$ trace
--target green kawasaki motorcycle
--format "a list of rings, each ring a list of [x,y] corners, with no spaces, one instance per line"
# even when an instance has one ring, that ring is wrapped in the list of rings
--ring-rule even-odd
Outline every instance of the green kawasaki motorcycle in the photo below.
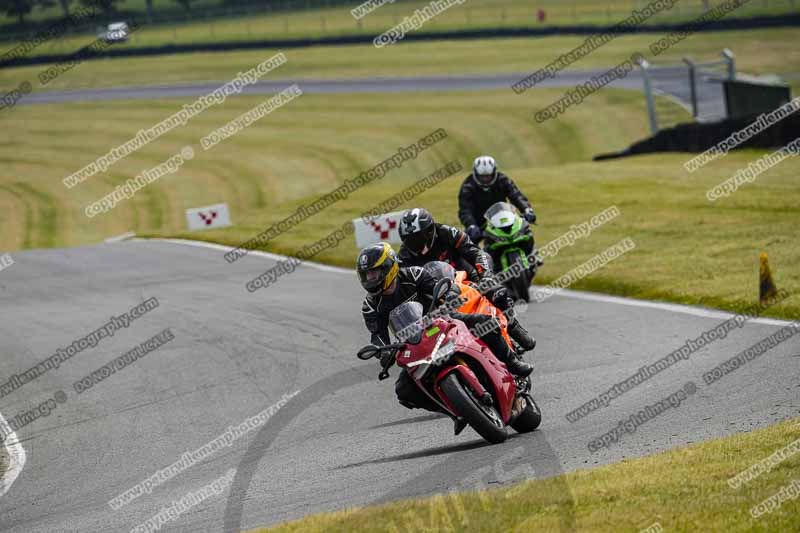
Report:
[[[485,214],[486,223],[483,233],[484,249],[492,257],[494,273],[509,272],[514,275],[506,281],[505,285],[515,299],[523,299],[526,303],[530,301],[529,288],[538,268],[544,263],[537,256],[530,225],[519,213],[515,207],[508,203],[499,202],[492,205]]]

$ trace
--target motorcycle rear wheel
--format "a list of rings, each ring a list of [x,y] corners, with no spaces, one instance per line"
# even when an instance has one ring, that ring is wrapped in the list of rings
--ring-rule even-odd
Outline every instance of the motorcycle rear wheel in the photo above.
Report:
[[[506,428],[499,414],[494,407],[483,405],[466,386],[462,384],[455,372],[447,375],[441,383],[441,387],[448,399],[460,414],[474,430],[490,443],[496,444],[504,442],[508,436]]]

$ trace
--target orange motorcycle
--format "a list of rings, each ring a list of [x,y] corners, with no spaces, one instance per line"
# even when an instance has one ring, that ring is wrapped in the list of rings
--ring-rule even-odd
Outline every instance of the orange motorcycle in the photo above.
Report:
[[[466,302],[454,311],[467,314],[484,314],[495,318],[500,325],[502,335],[511,349],[516,349],[508,333],[508,320],[502,311],[495,306],[482,294],[475,288],[475,284],[467,279],[467,273],[463,271],[456,271],[449,263],[434,261],[425,265],[424,270],[434,277],[438,281],[442,279],[450,279],[460,291],[462,300]]]

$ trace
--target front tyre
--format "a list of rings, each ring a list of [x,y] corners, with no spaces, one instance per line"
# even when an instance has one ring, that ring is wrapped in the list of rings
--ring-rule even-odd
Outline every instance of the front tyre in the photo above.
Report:
[[[440,385],[445,395],[458,412],[474,430],[490,443],[496,444],[504,442],[507,438],[507,430],[499,414],[494,407],[484,405],[481,401],[477,399],[472,391],[461,383],[456,372],[452,372],[443,379]]]
[[[523,274],[510,280],[510,283],[512,287],[512,291],[515,295],[517,300],[524,300],[527,304],[530,300],[529,287],[530,285],[528,281],[529,277],[528,273],[523,273]]]
[[[509,287],[514,295],[516,300],[522,300],[527,303],[530,302],[530,295],[529,291],[530,285],[530,276],[527,271],[523,271],[520,275],[509,280],[508,281]],[[508,259],[508,263],[512,265],[521,261],[520,255],[516,253],[510,253]]]
[[[526,406],[520,415],[510,424],[513,429],[519,433],[525,433],[533,431],[538,428],[541,423],[542,417],[539,407],[530,395],[526,395],[525,398],[526,402]]]

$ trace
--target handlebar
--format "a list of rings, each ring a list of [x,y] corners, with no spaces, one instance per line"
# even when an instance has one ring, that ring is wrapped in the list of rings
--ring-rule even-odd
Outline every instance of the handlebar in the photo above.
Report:
[[[388,370],[395,361],[395,358],[397,351],[405,346],[404,342],[399,342],[382,346],[367,345],[358,352],[358,357],[364,360],[367,360],[374,357],[380,358],[382,354],[392,352],[392,357],[388,357],[383,365],[379,376],[379,380],[386,380],[389,376]]]
[[[395,363],[396,355],[399,350],[400,349],[405,346],[405,343],[393,343],[380,348],[379,352],[391,352],[392,356],[387,358],[385,363],[382,364],[382,369],[377,378],[381,381],[386,379],[390,377],[388,370]]]

